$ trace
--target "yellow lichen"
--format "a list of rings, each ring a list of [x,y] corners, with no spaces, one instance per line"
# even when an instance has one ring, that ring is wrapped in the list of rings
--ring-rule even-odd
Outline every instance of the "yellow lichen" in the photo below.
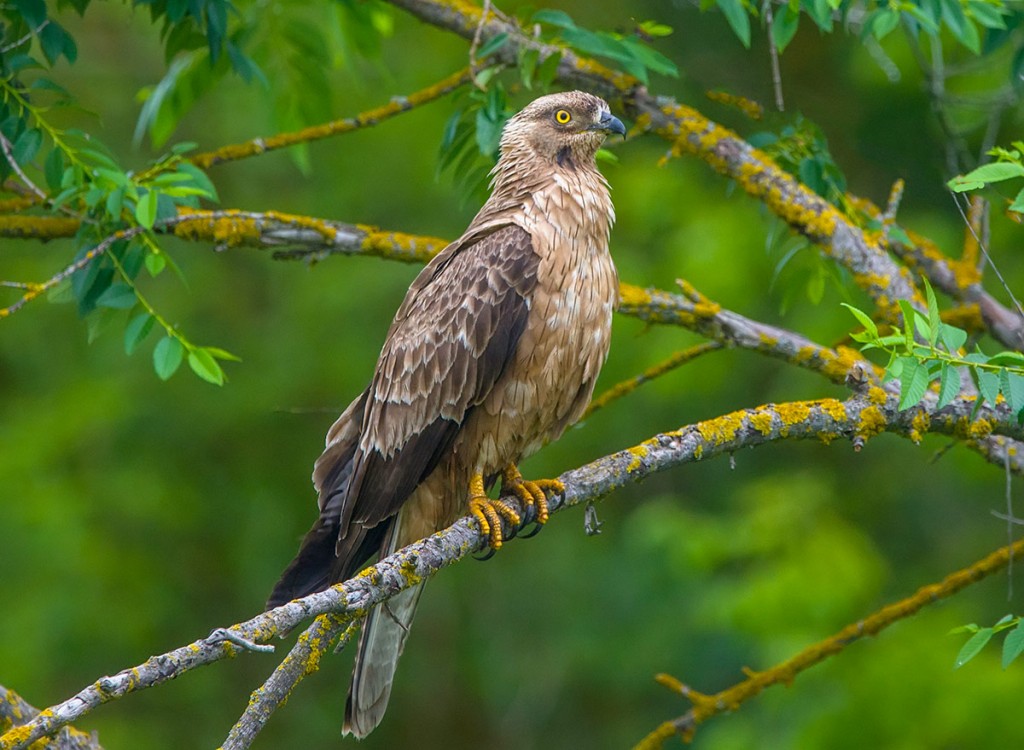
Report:
[[[845,406],[843,403],[835,399],[827,398],[829,399],[823,399],[817,402],[817,406],[827,415],[836,422],[844,422],[847,418],[847,414]]]
[[[807,403],[798,402],[776,405],[775,410],[783,424],[780,434],[785,437],[789,434],[791,426],[803,423],[810,417],[810,408]]]
[[[703,438],[714,446],[718,446],[735,438],[737,432],[743,424],[745,412],[739,411],[710,420],[699,423],[696,428]]]
[[[647,456],[648,450],[643,443],[642,444],[629,448],[628,451],[633,457],[626,469],[629,474],[641,467],[643,458]]]
[[[910,439],[916,444],[920,443],[923,435],[930,429],[931,419],[928,413],[921,411],[913,417],[909,435]]]
[[[857,430],[857,435],[866,439],[874,436],[883,432],[887,423],[885,417],[877,406],[871,405],[862,410]]]
[[[763,435],[767,436],[771,433],[773,421],[773,417],[771,413],[767,411],[757,410],[748,416],[751,425]]]
[[[876,386],[871,386],[868,390],[868,401],[872,404],[879,406],[886,404],[888,396],[885,390]]]
[[[978,418],[969,425],[967,432],[968,436],[974,439],[978,440],[989,437],[993,430],[993,423],[989,420],[985,418]]]

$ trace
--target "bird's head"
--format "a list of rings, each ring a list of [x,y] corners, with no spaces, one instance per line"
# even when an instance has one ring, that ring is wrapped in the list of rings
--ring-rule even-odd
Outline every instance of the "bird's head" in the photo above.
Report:
[[[543,96],[533,101],[509,120],[505,126],[501,140],[501,156],[521,156],[524,150],[544,160],[565,167],[593,163],[594,155],[610,132],[625,136],[625,129],[621,121],[610,113],[608,104],[602,98],[580,91],[571,91]]]

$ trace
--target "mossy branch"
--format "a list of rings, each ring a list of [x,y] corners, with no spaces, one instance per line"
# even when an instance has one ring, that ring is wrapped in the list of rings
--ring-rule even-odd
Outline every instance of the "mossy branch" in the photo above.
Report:
[[[744,668],[748,678],[711,696],[697,692],[673,677],[662,674],[655,677],[658,682],[683,696],[693,707],[683,715],[661,724],[636,745],[634,750],[658,750],[667,739],[677,735],[687,742],[691,741],[698,726],[715,715],[736,710],[745,702],[761,693],[765,689],[777,684],[790,685],[798,674],[840,652],[853,643],[867,636],[874,636],[891,625],[916,613],[924,607],[950,597],[968,586],[1004,569],[1024,552],[1024,539],[998,549],[972,565],[949,575],[940,582],[924,586],[912,595],[897,602],[885,606],[866,617],[848,625],[833,635],[808,647],[793,657],[766,670],[757,672]]]
[[[739,411],[654,436],[647,441],[562,474],[559,478],[566,486],[565,496],[553,498],[550,509],[553,513],[572,506],[596,501],[631,483],[640,482],[652,474],[693,462],[781,440],[816,439],[826,444],[842,438],[859,450],[867,440],[887,431],[916,440],[929,431],[966,439],[997,434],[1021,439],[1024,429],[1007,409],[983,407],[976,411],[973,399],[961,398],[939,410],[927,402],[900,412],[897,397],[875,387],[844,401],[830,399],[764,405]],[[104,703],[175,678],[191,670],[256,648],[311,618],[330,613],[338,617],[331,625],[347,624],[361,617],[367,610],[485,546],[486,538],[480,534],[476,521],[467,517],[438,533],[394,553],[348,581],[287,604],[226,629],[230,639],[221,631],[94,682],[71,698],[44,711],[29,722],[0,736],[0,750],[21,750],[41,738],[51,736]],[[268,716],[310,669],[315,671],[319,646],[292,659],[292,666],[304,665],[304,669],[287,668],[260,699],[261,711]]]
[[[8,732],[16,729],[39,715],[40,711],[23,699],[19,694],[0,685],[0,732]],[[58,731],[46,746],[48,750],[103,750],[95,734],[86,733],[66,725]]]
[[[777,166],[768,155],[750,145],[736,133],[713,122],[698,111],[666,97],[653,95],[634,77],[610,69],[563,46],[540,43],[513,22],[489,10],[485,18],[483,9],[462,0],[387,0],[425,22],[449,30],[470,41],[478,32],[484,41],[504,32],[509,39],[496,54],[506,64],[515,66],[521,46],[538,50],[541,61],[553,54],[561,57],[555,78],[564,84],[577,85],[601,94],[619,105],[636,123],[636,129],[655,133],[671,143],[670,155],[693,154],[720,173],[734,180],[743,190],[766,205],[797,232],[819,245],[830,257],[851,271],[857,283],[870,295],[885,318],[895,322],[902,318],[895,300],[906,299],[923,308],[924,301],[907,270],[892,260],[879,238],[870,236],[832,205]]]
[[[374,125],[437,99],[466,84],[472,79],[468,66],[436,83],[408,95],[393,97],[387,104],[371,109],[349,118],[345,118],[287,133],[281,133],[264,138],[256,138],[243,143],[227,145],[210,152],[198,154],[191,158],[192,163],[204,169],[229,161],[233,161],[296,145],[350,132]]]

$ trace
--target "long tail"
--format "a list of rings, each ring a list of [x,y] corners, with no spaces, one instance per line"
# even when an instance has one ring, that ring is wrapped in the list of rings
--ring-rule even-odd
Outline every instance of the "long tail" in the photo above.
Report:
[[[346,707],[343,732],[352,734],[361,739],[367,736],[381,721],[387,706],[398,661],[404,647],[424,584],[421,583],[403,592],[370,611],[362,630],[356,654],[354,670]],[[382,557],[397,550],[401,521],[394,523],[381,552]]]

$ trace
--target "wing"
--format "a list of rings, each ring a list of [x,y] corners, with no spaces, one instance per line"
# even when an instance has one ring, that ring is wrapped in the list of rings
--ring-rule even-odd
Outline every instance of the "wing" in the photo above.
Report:
[[[508,225],[474,240],[452,247],[432,262],[412,285],[388,334],[368,392],[360,438],[341,510],[342,535],[351,525],[372,526],[395,514],[411,492],[434,469],[450,447],[469,411],[484,399],[507,366],[526,324],[539,261],[528,233],[518,226]]]
[[[469,411],[484,399],[507,366],[526,324],[539,261],[528,233],[519,226],[484,227],[450,245],[425,268],[411,286],[391,326],[369,388],[347,408],[328,432],[326,449],[316,462],[312,479],[319,494],[320,515],[304,539],[298,553],[277,584],[268,603],[268,608],[323,588],[354,573],[387,540],[392,518],[417,485],[429,475],[448,451]]]

